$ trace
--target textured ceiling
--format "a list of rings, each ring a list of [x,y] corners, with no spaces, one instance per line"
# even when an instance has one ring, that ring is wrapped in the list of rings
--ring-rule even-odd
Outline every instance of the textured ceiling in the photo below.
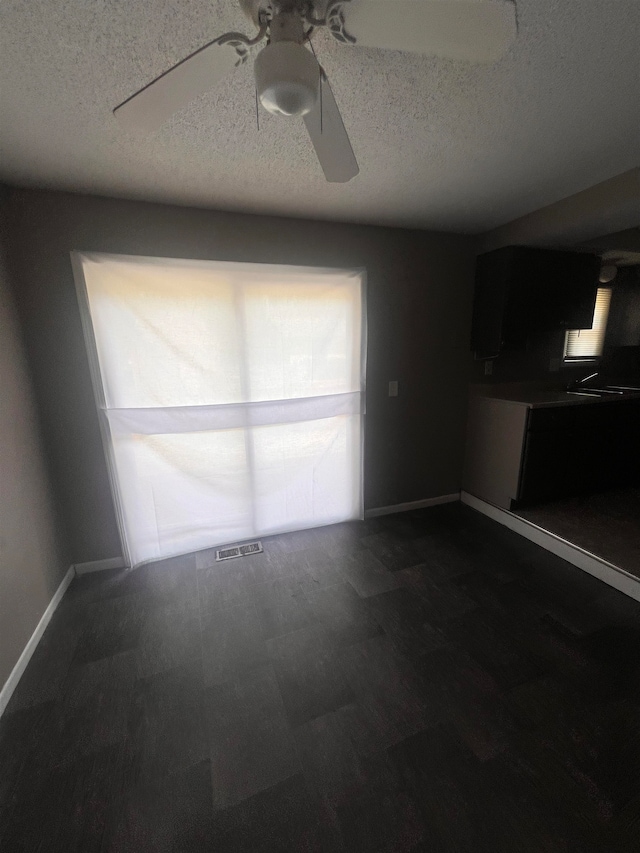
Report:
[[[638,108],[640,101],[640,6],[636,0],[517,0],[519,37],[509,53],[492,67],[393,52],[341,46],[320,30],[313,39],[316,51],[327,72],[360,165],[360,175],[346,185],[326,184],[301,120],[288,120],[261,112],[257,131],[251,61],[144,141],[128,135],[115,121],[110,109],[207,40],[232,29],[252,30],[234,0],[143,0],[0,0],[0,179],[10,183],[235,210],[472,232],[487,230],[632,168],[640,162]]]

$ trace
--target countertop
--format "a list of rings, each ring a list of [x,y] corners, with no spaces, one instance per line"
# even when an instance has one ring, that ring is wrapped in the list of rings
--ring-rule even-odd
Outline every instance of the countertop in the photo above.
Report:
[[[477,396],[519,404],[531,408],[546,408],[562,406],[599,405],[605,405],[614,404],[629,400],[640,400],[640,392],[627,392],[621,395],[609,394],[600,397],[569,394],[565,391],[532,389],[525,387],[517,389],[511,385],[505,389],[498,385],[475,385],[473,391]]]

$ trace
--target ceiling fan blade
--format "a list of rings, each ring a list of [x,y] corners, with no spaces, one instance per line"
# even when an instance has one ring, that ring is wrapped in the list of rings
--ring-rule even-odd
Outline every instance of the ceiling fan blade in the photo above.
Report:
[[[189,104],[194,99],[215,87],[236,65],[243,61],[233,44],[216,40],[193,53],[164,73],[114,109],[114,114],[124,127],[130,130],[145,133],[150,133],[157,129],[177,111]]]
[[[494,62],[504,54],[517,35],[516,9],[512,0],[344,0],[337,0],[327,10],[327,22],[333,34],[338,40],[348,42],[354,40],[356,45],[397,50],[476,62]]]
[[[325,74],[321,71],[319,97],[313,110],[304,116],[304,121],[321,166],[328,182],[346,183],[359,173],[359,168],[337,105]]]

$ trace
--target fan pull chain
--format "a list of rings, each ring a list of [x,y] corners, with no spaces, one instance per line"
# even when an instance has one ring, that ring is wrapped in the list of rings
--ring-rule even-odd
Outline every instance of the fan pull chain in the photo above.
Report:
[[[257,131],[259,132],[260,128],[259,119],[259,112],[258,97],[257,88],[255,88],[255,99],[256,113]]]

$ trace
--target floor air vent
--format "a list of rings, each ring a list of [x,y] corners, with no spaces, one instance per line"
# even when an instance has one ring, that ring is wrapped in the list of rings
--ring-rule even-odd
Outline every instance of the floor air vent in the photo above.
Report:
[[[222,561],[239,557],[246,556],[263,552],[263,548],[261,542],[258,541],[242,545],[216,550],[216,561]]]

